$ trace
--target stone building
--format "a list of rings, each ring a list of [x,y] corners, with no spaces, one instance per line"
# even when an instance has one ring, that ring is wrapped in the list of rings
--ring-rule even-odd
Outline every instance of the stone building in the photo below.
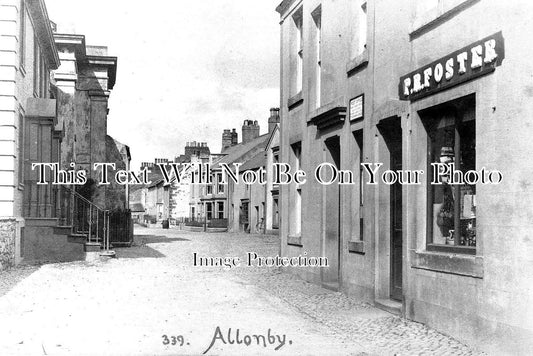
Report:
[[[114,86],[116,80],[117,58],[107,54],[107,47],[86,45],[84,35],[55,33],[54,38],[61,62],[60,66],[53,74],[54,83],[57,89],[58,111],[58,124],[64,128],[64,136],[61,145],[61,167],[69,167],[71,162],[75,162],[77,169],[87,169],[89,179],[100,181],[100,171],[92,169],[95,162],[100,162],[116,163],[123,167],[127,164],[122,159],[118,162],[107,160],[110,150],[115,150],[112,138],[107,139],[109,144],[105,145],[107,135],[108,101],[110,93]],[[94,195],[91,199],[98,205],[107,209],[111,209],[120,207],[124,208],[124,199],[118,202],[113,198],[118,195],[125,196],[125,187],[114,185],[98,185],[95,190]]]
[[[60,197],[66,186],[52,185],[52,173],[47,168],[45,176],[46,184],[37,184],[40,170],[31,168],[34,163],[58,163],[57,169],[86,169],[92,179],[92,163],[116,159],[119,168],[128,168],[130,156],[128,148],[107,136],[107,98],[115,82],[116,68],[116,57],[107,57],[105,47],[85,46],[84,36],[54,34],[55,26],[48,17],[45,4],[42,0],[28,0],[14,1],[2,0],[0,4],[0,127],[0,157],[2,168],[0,176],[0,216],[3,223],[0,241],[0,268],[9,267],[24,260],[69,260],[82,258],[86,247],[82,240],[72,243],[73,226],[62,225],[69,210]],[[95,190],[95,202],[108,209],[127,206],[127,187],[111,185]],[[83,187],[85,193],[92,190],[87,187]],[[75,167],[70,166],[71,161],[75,163]]]
[[[349,294],[433,327],[460,340],[497,353],[526,354],[533,346],[533,309],[531,288],[533,284],[532,244],[529,237],[533,232],[530,202],[532,198],[527,167],[533,166],[533,157],[523,153],[531,150],[529,118],[533,111],[529,76],[533,71],[532,53],[527,27],[533,13],[532,5],[526,1],[509,2],[469,0],[439,1],[353,1],[285,0],[276,8],[281,17],[281,95],[280,160],[308,172],[307,184],[281,185],[281,254],[323,256],[329,259],[330,268],[297,268],[289,270],[308,280]],[[384,184],[381,174],[386,170],[423,170],[419,184]],[[453,184],[453,178],[484,168],[501,172],[503,179],[500,184],[474,184],[473,172],[467,182]],[[314,169],[326,161],[330,167],[322,172],[324,180],[332,179],[333,169],[351,171],[351,184],[319,184],[314,177]],[[359,163],[381,163],[377,185],[365,184],[369,177]],[[433,164],[441,164],[444,171],[454,165],[456,176],[432,170]],[[431,184],[438,176],[444,178],[437,184]]]

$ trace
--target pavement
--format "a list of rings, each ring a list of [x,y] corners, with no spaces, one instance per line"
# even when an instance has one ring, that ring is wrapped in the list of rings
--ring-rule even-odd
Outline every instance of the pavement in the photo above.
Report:
[[[279,239],[274,236],[220,233],[199,233],[168,229],[143,228],[136,226],[134,247],[116,249],[117,258],[85,262],[76,262],[29,266],[0,272],[0,355],[196,355],[205,353],[211,355],[474,355],[482,354],[421,324],[405,320],[340,293],[327,290],[272,267],[193,267],[193,255],[216,257],[244,257],[249,250],[264,256],[275,256],[279,249]]]

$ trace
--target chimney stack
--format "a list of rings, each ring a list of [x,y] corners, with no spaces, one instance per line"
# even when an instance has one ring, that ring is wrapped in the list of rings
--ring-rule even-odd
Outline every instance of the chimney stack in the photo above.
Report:
[[[258,137],[259,137],[259,133],[260,127],[259,129],[258,121],[246,120],[245,119],[242,128],[242,143],[246,143],[251,141]]]
[[[277,108],[271,108],[270,111],[270,116],[268,120],[268,132],[271,133],[274,129],[277,123],[278,124],[280,122],[279,111],[281,109]]]
[[[238,144],[238,135],[235,128],[231,131],[228,129],[224,129],[222,136],[222,147],[221,152],[223,152],[228,148],[234,146]]]

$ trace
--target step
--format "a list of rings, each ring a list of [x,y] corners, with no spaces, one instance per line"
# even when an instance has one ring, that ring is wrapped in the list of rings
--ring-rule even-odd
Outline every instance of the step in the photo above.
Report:
[[[374,303],[376,307],[395,315],[401,315],[402,307],[402,303],[399,301],[394,300],[390,299],[376,299]]]
[[[78,243],[82,244],[87,242],[87,235],[83,234],[74,233],[70,233],[67,238],[68,242],[77,243]]]
[[[321,286],[326,289],[337,292],[338,291],[340,290],[340,287],[338,282],[322,282]]]
[[[72,226],[55,226],[54,228],[54,232],[55,234],[70,235],[72,232]]]
[[[25,226],[31,226],[52,227],[56,227],[58,223],[58,219],[56,218],[44,218],[26,217],[25,220]]]
[[[91,242],[87,242],[84,244],[84,248],[85,252],[100,252],[101,248],[101,244],[99,243]]]

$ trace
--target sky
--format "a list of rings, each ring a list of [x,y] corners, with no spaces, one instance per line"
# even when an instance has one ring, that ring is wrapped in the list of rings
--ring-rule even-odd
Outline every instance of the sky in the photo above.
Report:
[[[212,152],[220,152],[222,129],[236,128],[241,141],[241,126],[245,119],[258,120],[261,127],[261,134],[266,133],[270,107],[279,107],[279,15],[274,9],[282,0],[153,0],[148,2],[139,0],[45,0],[49,16],[58,25],[58,32],[85,35],[87,45],[103,45],[108,47],[108,55],[118,57],[117,79],[109,100],[108,134],[131,148],[132,168],[137,169],[143,161],[151,162],[156,158],[172,158],[183,153],[186,141],[207,142]]]

